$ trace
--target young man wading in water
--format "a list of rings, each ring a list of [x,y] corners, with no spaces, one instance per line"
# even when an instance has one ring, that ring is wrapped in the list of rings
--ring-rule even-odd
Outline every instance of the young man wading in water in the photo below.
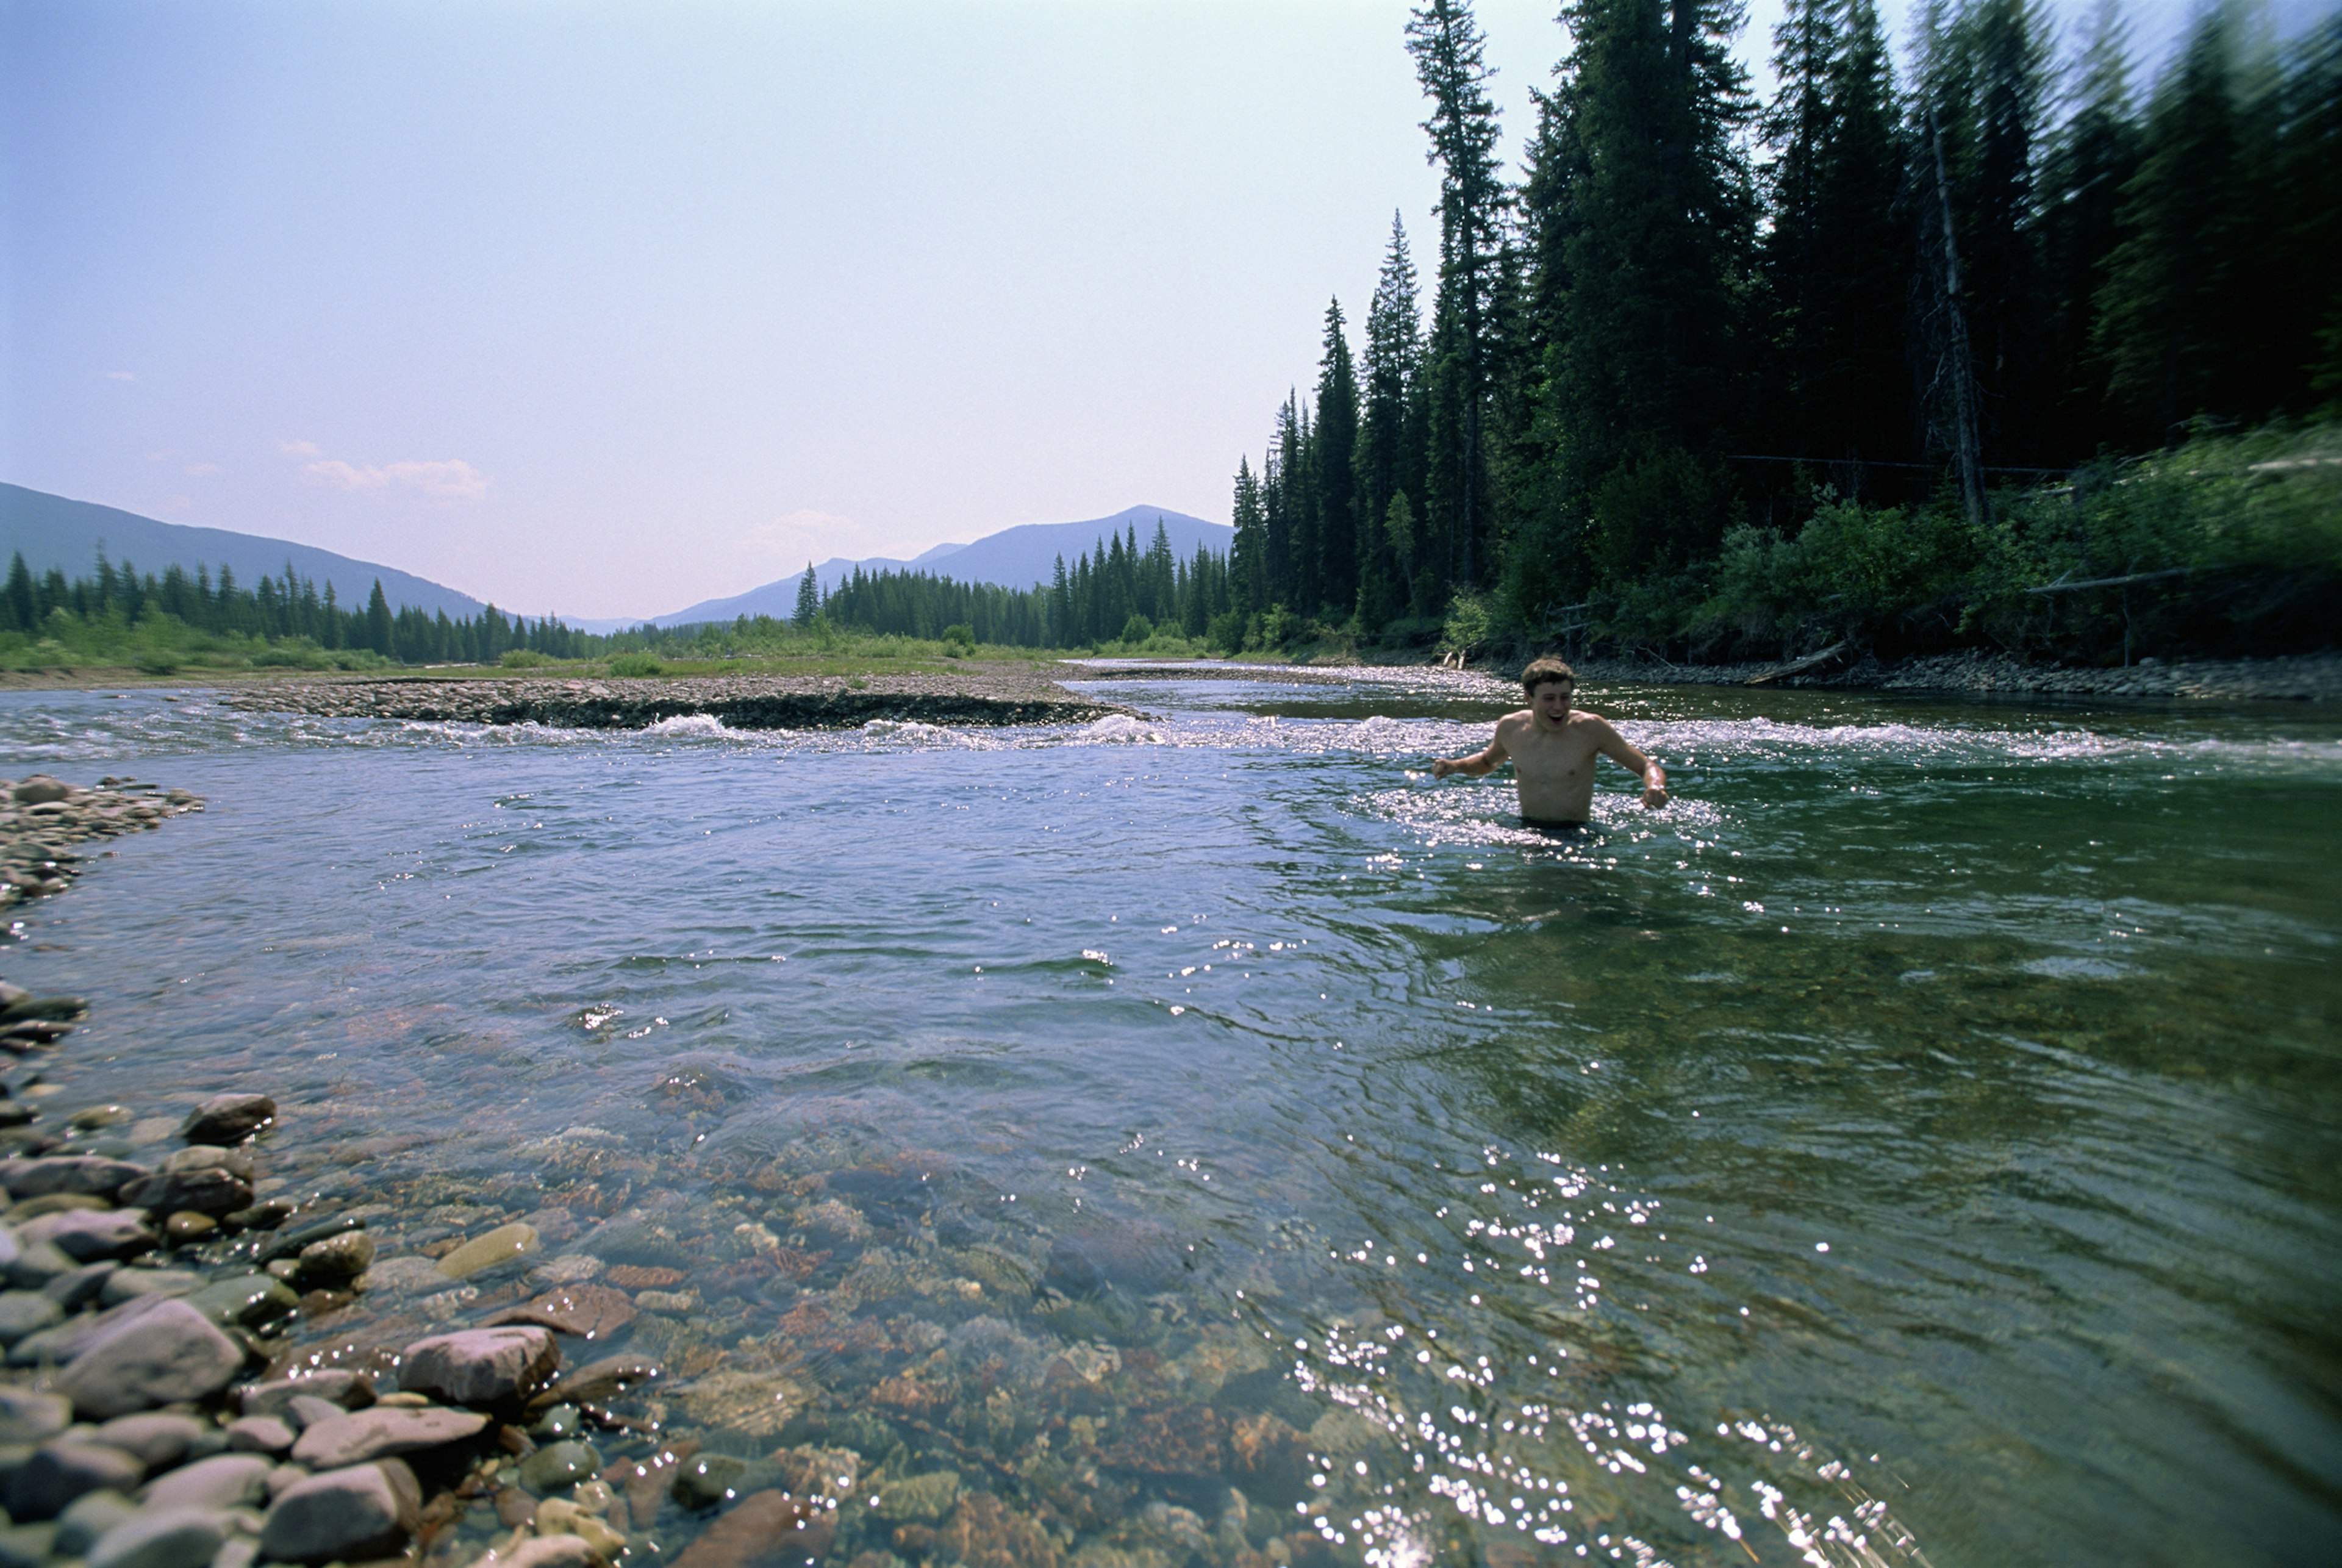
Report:
[[[1644,781],[1643,805],[1656,810],[1668,802],[1664,770],[1620,736],[1608,722],[1593,713],[1570,709],[1576,681],[1568,665],[1548,657],[1531,663],[1521,674],[1530,706],[1499,719],[1490,745],[1474,755],[1434,761],[1435,778],[1458,772],[1482,777],[1508,759],[1515,764],[1522,824],[1536,829],[1573,829],[1583,826],[1590,814],[1596,758],[1605,755],[1640,775]]]

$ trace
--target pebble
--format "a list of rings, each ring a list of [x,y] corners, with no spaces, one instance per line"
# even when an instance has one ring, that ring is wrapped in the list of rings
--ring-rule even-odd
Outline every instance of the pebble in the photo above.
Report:
[[[158,1477],[147,1487],[142,1502],[148,1506],[228,1510],[254,1505],[263,1498],[273,1466],[267,1459],[251,1454],[225,1453],[201,1459]]]
[[[146,1469],[134,1455],[94,1443],[61,1439],[43,1445],[7,1478],[6,1506],[11,1519],[41,1520],[52,1518],[79,1496],[104,1488],[126,1493],[143,1479]]]
[[[423,1340],[405,1348],[400,1376],[401,1391],[422,1393],[461,1404],[494,1404],[528,1398],[550,1378],[560,1363],[560,1353],[552,1334],[542,1327],[510,1326],[468,1330]]]
[[[371,1267],[375,1255],[375,1242],[363,1231],[349,1231],[308,1244],[295,1256],[297,1277],[305,1283],[331,1286],[356,1280]]]
[[[0,1444],[37,1443],[64,1431],[72,1420],[71,1402],[58,1394],[13,1387],[0,1387]]]
[[[243,1363],[243,1352],[199,1312],[178,1298],[142,1298],[125,1306],[147,1310],[112,1323],[93,1338],[56,1379],[55,1389],[71,1398],[78,1413],[99,1419],[178,1401],[201,1401],[225,1390]]]
[[[54,1541],[58,1529],[54,1523],[42,1523],[15,1525],[0,1530],[0,1568],[36,1568],[55,1552]]]
[[[215,1281],[181,1297],[185,1304],[223,1327],[232,1324],[253,1325],[289,1313],[298,1306],[298,1296],[282,1281],[262,1274],[247,1274]]]
[[[19,1287],[39,1289],[61,1275],[71,1273],[83,1265],[52,1244],[45,1243],[16,1243],[18,1250],[3,1266],[9,1283]]]
[[[246,1415],[283,1414],[295,1398],[305,1397],[325,1401],[344,1410],[362,1408],[375,1402],[373,1383],[355,1372],[342,1368],[326,1368],[291,1377],[249,1385],[240,1392],[239,1410]]]
[[[191,1144],[230,1145],[238,1144],[275,1120],[276,1104],[268,1094],[251,1093],[228,1093],[212,1095],[196,1105],[182,1130],[182,1137]]]
[[[0,1185],[17,1200],[60,1193],[78,1193],[110,1198],[126,1183],[146,1176],[146,1169],[126,1161],[91,1155],[0,1159]]]
[[[602,1559],[586,1541],[577,1535],[545,1535],[526,1538],[508,1549],[500,1549],[483,1555],[475,1568],[602,1568]]]
[[[99,1212],[78,1210],[42,1216],[19,1228],[19,1240],[31,1245],[51,1244],[79,1263],[101,1258],[122,1258],[153,1249],[157,1238],[142,1213],[134,1209]]]
[[[105,1286],[118,1270],[118,1265],[111,1260],[100,1260],[54,1278],[42,1286],[42,1293],[67,1311],[78,1310],[93,1300],[102,1300]]]
[[[291,1446],[294,1462],[319,1470],[335,1469],[382,1457],[440,1447],[474,1437],[487,1426],[488,1417],[476,1413],[442,1408],[414,1409],[379,1406],[368,1410],[340,1414],[305,1428]]]
[[[117,1490],[103,1489],[83,1494],[65,1508],[55,1519],[53,1549],[61,1557],[83,1557],[104,1534],[138,1513],[140,1506]]]
[[[255,1453],[273,1454],[281,1453],[292,1448],[295,1440],[295,1430],[284,1419],[272,1416],[246,1416],[231,1423],[225,1430],[228,1447],[233,1452]]]
[[[536,1506],[534,1522],[536,1532],[543,1536],[576,1535],[604,1558],[614,1561],[626,1550],[626,1538],[603,1521],[567,1499],[548,1498]]]
[[[118,1269],[106,1277],[101,1295],[102,1303],[110,1307],[138,1297],[184,1296],[202,1286],[202,1277],[189,1271],[135,1268]]]
[[[209,1215],[189,1210],[183,1210],[170,1214],[165,1223],[165,1240],[175,1247],[199,1242],[212,1234],[217,1228],[217,1222]]]
[[[207,1424],[184,1413],[161,1412],[116,1417],[98,1426],[96,1440],[135,1455],[152,1471],[179,1464],[209,1429]]]
[[[495,1228],[464,1243],[439,1260],[437,1270],[446,1279],[460,1280],[495,1264],[516,1258],[536,1249],[539,1233],[528,1223],[516,1222]]]
[[[226,1523],[221,1514],[193,1509],[147,1510],[109,1530],[88,1553],[87,1568],[205,1568],[227,1539]]]
[[[288,1488],[270,1508],[261,1537],[262,1553],[274,1560],[310,1563],[363,1560],[392,1555],[405,1547],[419,1513],[420,1493],[411,1471],[398,1460],[386,1460],[315,1473]]]
[[[122,1105],[110,1104],[85,1107],[71,1114],[67,1118],[68,1125],[80,1130],[91,1130],[116,1125],[133,1121],[133,1113]]]
[[[0,1293],[0,1345],[13,1345],[26,1335],[63,1321],[65,1310],[57,1300],[41,1291],[10,1290]]]
[[[603,1466],[600,1455],[590,1444],[575,1441],[561,1441],[534,1452],[520,1463],[519,1478],[523,1484],[541,1495],[597,1475]]]
[[[245,1209],[253,1202],[253,1192],[248,1181],[223,1166],[212,1165],[190,1169],[163,1170],[125,1184],[120,1191],[120,1200],[127,1205],[165,1213],[186,1211],[209,1214],[222,1214]]]

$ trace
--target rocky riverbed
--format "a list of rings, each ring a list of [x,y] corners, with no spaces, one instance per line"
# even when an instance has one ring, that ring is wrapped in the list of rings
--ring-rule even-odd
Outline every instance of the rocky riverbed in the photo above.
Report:
[[[92,787],[78,787],[42,774],[20,781],[0,780],[0,909],[33,897],[59,893],[82,871],[87,860],[78,846],[158,826],[171,816],[203,809],[201,801],[185,790],[165,790],[128,778],[105,777]]]
[[[565,728],[640,729],[674,718],[705,714],[737,730],[853,729],[877,719],[964,726],[1079,724],[1131,710],[1084,698],[1036,674],[972,671],[963,674],[886,674],[849,676],[704,676],[677,678],[530,679],[504,678],[276,682],[229,690],[220,699],[231,708],[325,716],[511,724],[527,723]]]
[[[0,986],[4,1014],[45,1026],[4,1042],[22,1058],[0,1091],[0,1568],[214,1568],[396,1562],[425,1568],[610,1568],[672,1560],[679,1567],[1248,1568],[1356,1561],[1313,1478],[1376,1441],[1376,1428],[1296,1388],[1256,1323],[1192,1316],[1178,1244],[1147,1226],[1108,1223],[1056,1233],[1003,1221],[1004,1200],[941,1152],[816,1136],[756,1154],[701,1150],[744,1089],[711,1068],[675,1068],[643,1084],[644,1102],[675,1134],[642,1142],[582,1124],[522,1146],[511,1168],[468,1174],[325,1088],[288,1099],[252,1084],[189,1102],[162,1085],[140,1104],[79,1104],[52,1075],[86,1002]],[[55,795],[90,832],[200,803],[115,782]]]

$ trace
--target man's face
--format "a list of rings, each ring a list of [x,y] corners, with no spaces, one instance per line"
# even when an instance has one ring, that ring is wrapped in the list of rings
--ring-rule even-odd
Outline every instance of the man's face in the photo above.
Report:
[[[1557,726],[1566,722],[1574,692],[1574,684],[1566,681],[1547,681],[1540,684],[1530,695],[1530,707],[1538,721],[1549,726]]]

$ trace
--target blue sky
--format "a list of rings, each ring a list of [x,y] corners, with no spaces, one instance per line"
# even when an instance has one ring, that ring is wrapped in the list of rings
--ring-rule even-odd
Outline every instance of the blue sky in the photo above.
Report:
[[[0,478],[178,521],[280,536],[393,564],[527,614],[647,615],[766,582],[829,555],[902,554],[1022,523],[1102,515],[1141,502],[1224,520],[1237,455],[1259,451],[1286,389],[1312,376],[1328,295],[1362,315],[1396,207],[1426,265],[1436,242],[1402,3],[614,5],[0,0]],[[1551,0],[1478,5],[1512,145],[1564,45]],[[2131,6],[2141,44],[2160,46],[2187,15],[2174,0]],[[1778,0],[1767,0],[1743,41],[1753,62],[1767,53]]]

